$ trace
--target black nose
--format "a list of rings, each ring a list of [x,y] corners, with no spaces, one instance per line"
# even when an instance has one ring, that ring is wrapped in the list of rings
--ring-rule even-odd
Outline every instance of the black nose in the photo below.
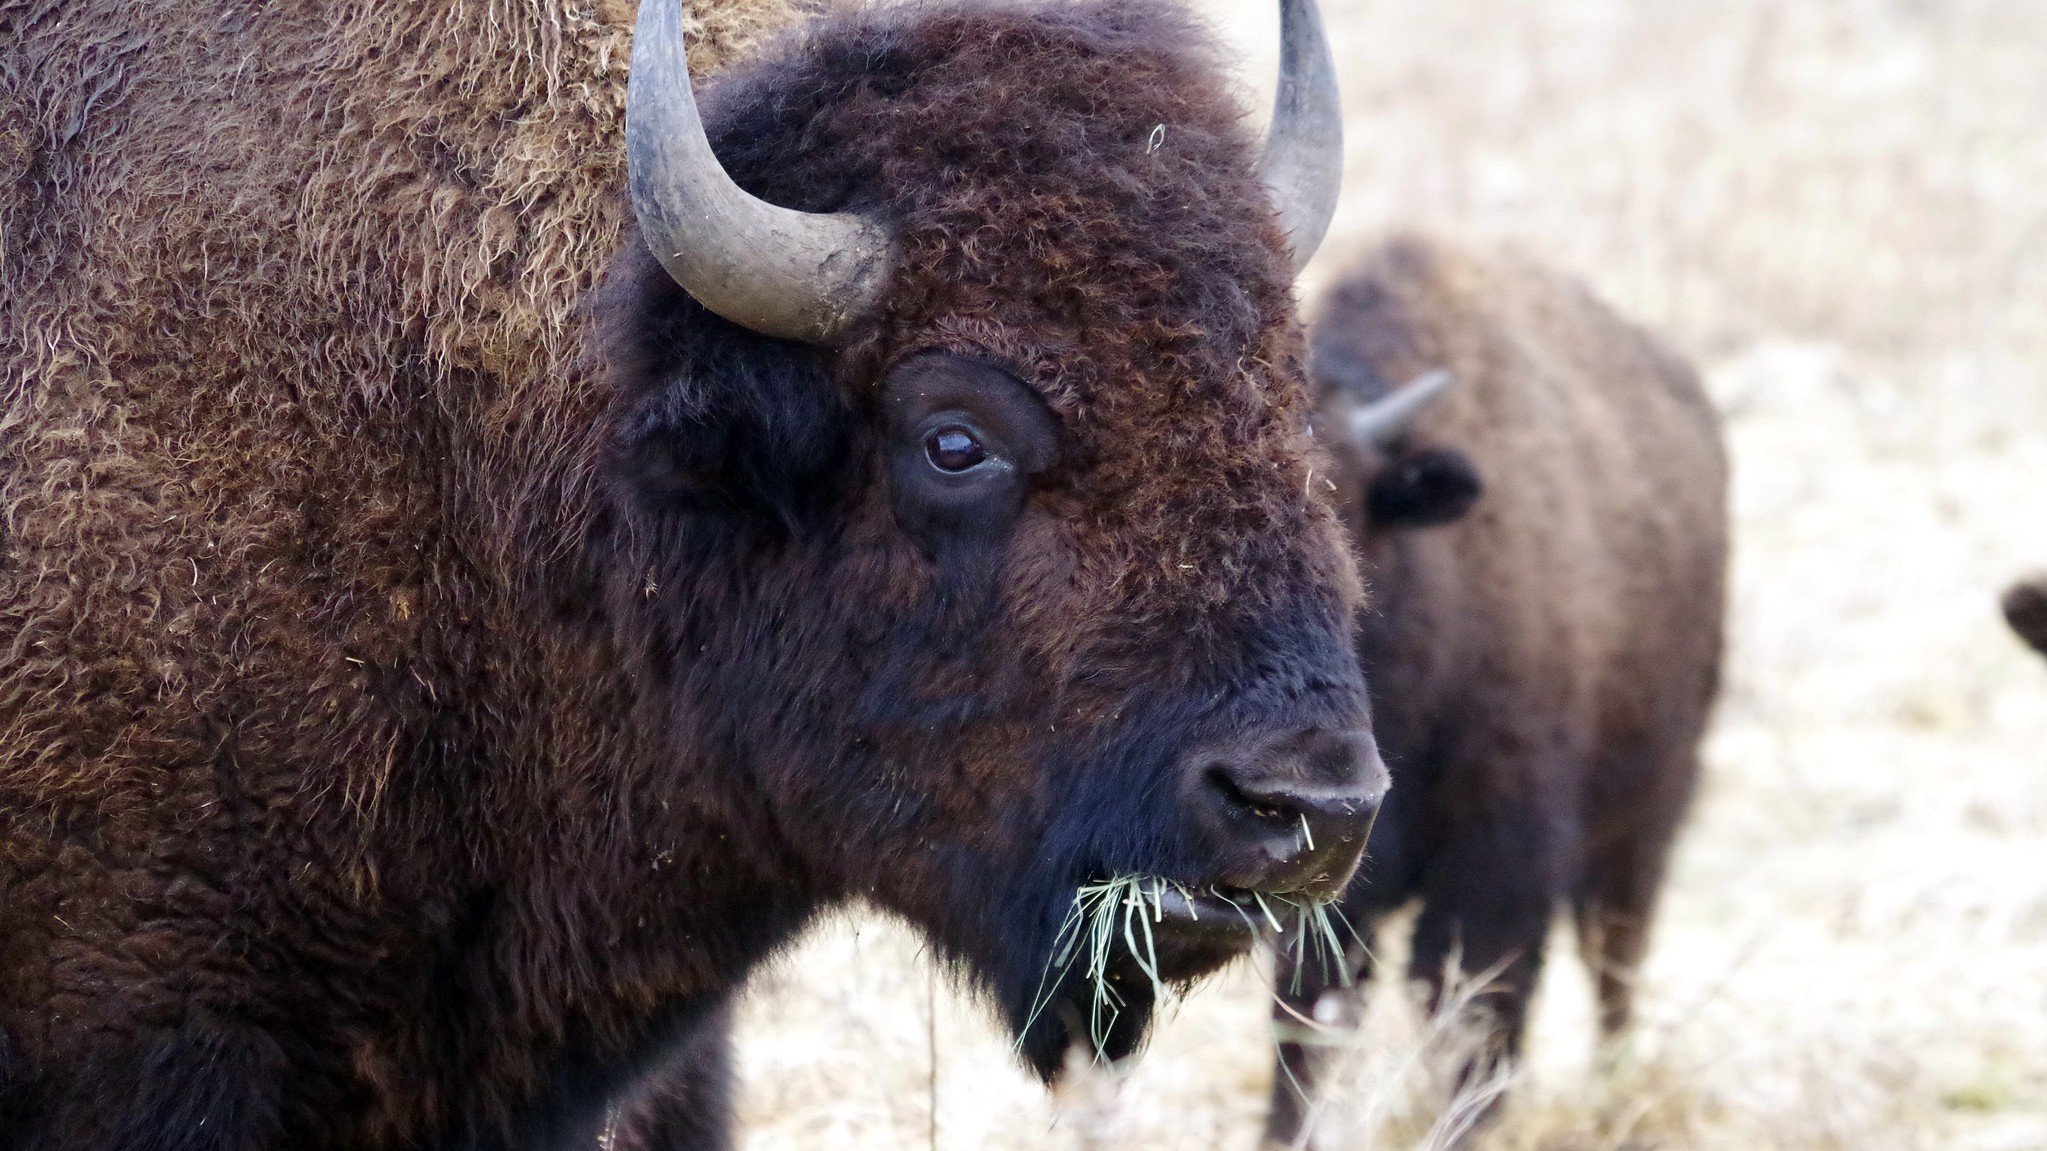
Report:
[[[1220,884],[1269,893],[1298,893],[1321,899],[1339,894],[1356,867],[1375,816],[1390,781],[1370,732],[1311,730],[1277,738],[1257,739],[1197,758],[1190,805],[1197,824],[1221,861]]]

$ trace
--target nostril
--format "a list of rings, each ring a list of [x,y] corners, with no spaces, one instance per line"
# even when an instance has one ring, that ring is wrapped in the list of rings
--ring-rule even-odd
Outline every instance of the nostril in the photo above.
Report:
[[[1323,899],[1343,890],[1371,833],[1373,821],[1388,782],[1369,732],[1312,730],[1256,740],[1190,761],[1200,769],[1187,778],[1200,797],[1196,800],[1202,837],[1218,851],[1219,881],[1228,886],[1275,893],[1305,891]]]
[[[1235,778],[1227,766],[1218,764],[1208,770],[1207,777],[1212,789],[1220,795],[1228,806],[1238,812],[1261,820],[1276,822],[1291,820],[1297,815],[1281,802],[1275,802],[1275,797],[1249,790]]]
[[[1203,773],[1209,791],[1227,812],[1291,830],[1298,827],[1319,838],[1326,825],[1333,829],[1370,816],[1386,790],[1387,775],[1370,732],[1315,732],[1305,733],[1241,759],[1227,757],[1210,761]]]

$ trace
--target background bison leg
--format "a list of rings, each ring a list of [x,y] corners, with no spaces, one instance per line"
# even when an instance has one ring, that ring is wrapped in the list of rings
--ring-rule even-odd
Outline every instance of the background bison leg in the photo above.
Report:
[[[732,1146],[732,1032],[734,1008],[729,1002],[705,1018],[662,1062],[659,1069],[642,1081],[619,1107],[608,1144],[610,1151],[728,1151]]]
[[[1329,1066],[1342,1055],[1361,1021],[1365,989],[1373,973],[1373,958],[1369,950],[1378,916],[1376,912],[1360,914],[1348,899],[1338,913],[1351,927],[1345,935],[1349,981],[1309,949],[1305,954],[1294,948],[1284,949],[1278,957],[1275,992],[1274,1025],[1279,1040],[1265,1138],[1268,1147],[1306,1147],[1309,1143],[1311,1113],[1323,1094]]]
[[[1627,862],[1615,857],[1628,854],[1620,849],[1597,865],[1588,890],[1574,908],[1581,955],[1591,971],[1597,1000],[1600,1040],[1612,1040],[1631,1023],[1635,977],[1647,949],[1648,931],[1661,869],[1661,858],[1649,866],[1655,874],[1638,876]],[[1647,846],[1636,842],[1628,847]]]
[[[1613,1040],[1630,1024],[1637,974],[1647,951],[1656,903],[1674,842],[1698,771],[1695,746],[1687,745],[1668,760],[1674,770],[1656,773],[1663,793],[1635,806],[1632,821],[1617,835],[1596,847],[1587,861],[1582,888],[1575,894],[1574,909],[1580,954],[1594,979],[1601,1041]]]
[[[1412,898],[1418,864],[1411,830],[1422,818],[1425,790],[1394,788],[1372,831],[1364,863],[1335,911],[1344,925],[1338,929],[1348,952],[1350,981],[1347,985],[1310,950],[1300,965],[1293,954],[1283,950],[1276,963],[1274,1020],[1277,1035],[1299,1039],[1279,1042],[1265,1136],[1269,1148],[1304,1148],[1314,1144],[1313,1114],[1331,1088],[1331,1073],[1355,1042],[1376,961],[1371,951],[1382,921]]]
[[[1422,909],[1415,927],[1411,958],[1411,974],[1427,986],[1430,1013],[1440,1012],[1463,997],[1459,985],[1468,990],[1474,1025],[1482,1029],[1478,1047],[1457,1076],[1457,1090],[1481,1087],[1518,1054],[1532,993],[1542,965],[1544,944],[1557,900],[1562,896],[1562,855],[1568,838],[1539,815],[1522,813],[1477,819],[1450,830],[1430,860],[1422,884]]]

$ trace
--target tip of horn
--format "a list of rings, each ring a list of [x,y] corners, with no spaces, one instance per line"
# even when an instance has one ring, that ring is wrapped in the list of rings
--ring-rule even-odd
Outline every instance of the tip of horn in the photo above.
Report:
[[[1448,369],[1440,368],[1425,373],[1380,398],[1353,411],[1349,420],[1349,431],[1356,443],[1378,448],[1388,447],[1409,429],[1418,418],[1437,403],[1458,378]]]
[[[1296,273],[1306,266],[1320,245],[1334,217],[1340,191],[1343,160],[1342,108],[1335,63],[1314,0],[1281,0],[1281,74],[1261,169],[1292,248]]]

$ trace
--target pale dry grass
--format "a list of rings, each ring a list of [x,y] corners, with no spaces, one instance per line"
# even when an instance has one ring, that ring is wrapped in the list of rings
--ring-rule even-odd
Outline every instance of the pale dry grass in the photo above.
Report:
[[[1727,417],[1736,461],[1737,571],[1731,678],[1709,751],[1711,778],[1680,856],[1642,992],[1644,1022],[1628,1052],[1596,1065],[1583,975],[1561,933],[1535,1023],[1533,1055],[1488,1146],[1521,1151],[1693,1148],[1733,1151],[2014,1151],[2047,1147],[2047,668],[2002,632],[1994,592],[2007,577],[2047,559],[2047,6],[2028,0],[1543,0],[1326,0],[1353,110],[1346,210],[1318,277],[1341,265],[1341,248],[1401,225],[1515,245],[1579,273],[1625,309],[1669,332],[1702,363]],[[1117,1083],[1091,1075],[1054,1101],[1024,1076],[980,1011],[935,984],[908,933],[870,917],[834,924],[758,984],[741,1039],[748,1147],[1251,1147],[1264,1106],[1270,1052],[1262,976],[1247,967],[1214,981],[1167,1020],[1148,1059]],[[1444,1102],[1428,1033],[1397,988],[1382,988],[1326,1128],[1338,1148],[1421,1148]],[[1214,0],[1226,28],[1245,37],[1253,88],[1270,68],[1266,6]]]

